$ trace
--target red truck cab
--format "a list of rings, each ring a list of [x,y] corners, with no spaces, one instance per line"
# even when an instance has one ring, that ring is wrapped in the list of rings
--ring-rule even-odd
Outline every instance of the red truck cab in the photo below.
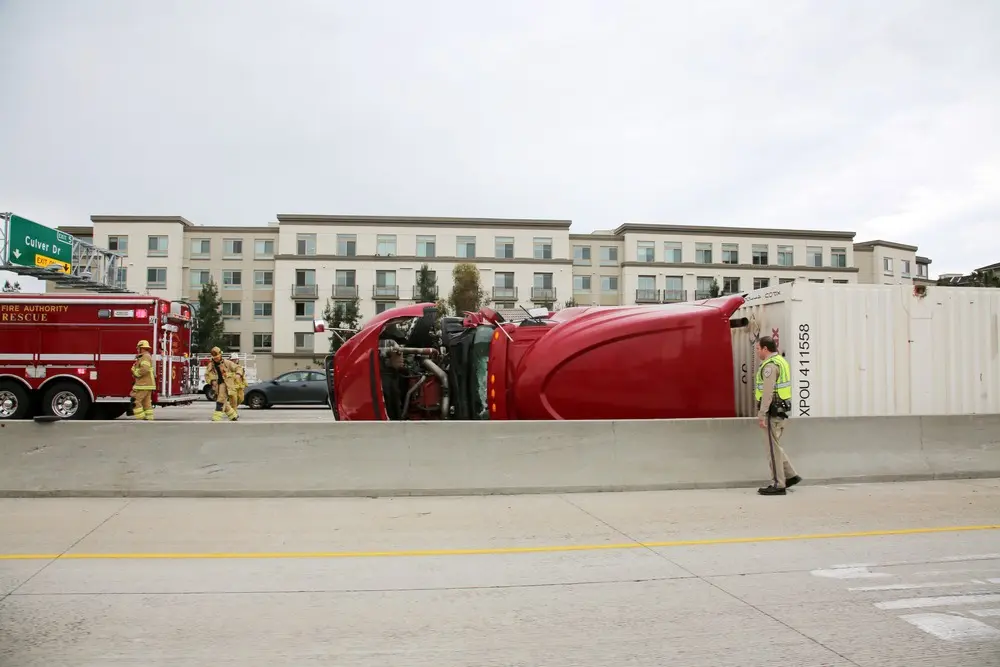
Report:
[[[510,322],[488,307],[467,316],[438,318],[434,304],[417,304],[385,311],[374,318],[326,360],[331,406],[340,420],[583,420],[735,417],[736,409],[731,330],[746,323],[729,319],[745,300],[734,295],[696,302],[648,306],[574,307],[551,313],[535,313],[518,323]]]

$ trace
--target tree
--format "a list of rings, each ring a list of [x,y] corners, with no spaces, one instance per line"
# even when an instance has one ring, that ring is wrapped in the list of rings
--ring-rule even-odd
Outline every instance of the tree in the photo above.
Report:
[[[330,343],[330,353],[335,353],[345,342],[351,338],[360,326],[361,319],[360,310],[360,298],[355,296],[352,300],[332,303],[328,297],[323,314],[323,318],[328,328],[331,332]],[[344,331],[340,329],[348,329],[351,331]]]
[[[476,312],[485,302],[486,293],[481,287],[479,270],[474,264],[468,263],[455,265],[453,272],[454,283],[449,300],[450,306],[455,310],[455,314],[459,315],[464,312]]]
[[[448,314],[447,302],[439,297],[440,291],[437,281],[436,274],[430,270],[427,264],[423,264],[418,271],[416,278],[415,293],[415,301],[422,303],[434,302],[438,312],[438,319]]]
[[[970,285],[973,286],[989,288],[1000,288],[1000,272],[990,271],[979,271],[977,270],[972,273],[970,277]]]
[[[721,289],[717,279],[713,278],[713,281],[710,287],[709,294],[710,298],[715,298],[719,296],[721,292]]]
[[[224,325],[221,308],[218,286],[211,278],[208,283],[203,284],[198,297],[196,343],[198,353],[208,353],[214,346],[222,347],[224,340]]]
[[[16,293],[21,292],[21,287],[19,282],[15,282],[5,281],[2,290],[3,293]]]

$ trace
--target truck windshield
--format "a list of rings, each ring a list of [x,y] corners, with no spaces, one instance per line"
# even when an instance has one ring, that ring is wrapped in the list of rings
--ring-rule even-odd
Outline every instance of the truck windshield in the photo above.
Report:
[[[490,348],[494,327],[486,325],[482,325],[476,328],[472,349],[471,358],[472,373],[476,389],[476,401],[472,411],[475,419],[484,420],[489,419],[487,392],[487,371]]]

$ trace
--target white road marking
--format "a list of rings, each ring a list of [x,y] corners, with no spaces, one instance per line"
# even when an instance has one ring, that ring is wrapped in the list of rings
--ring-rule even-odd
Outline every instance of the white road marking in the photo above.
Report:
[[[814,570],[810,572],[813,576],[837,579],[852,579],[875,578],[881,578],[893,576],[889,574],[883,573],[870,572],[867,567],[861,566],[857,567],[838,567],[831,569],[826,569]]]
[[[1000,630],[977,620],[955,615],[938,613],[924,613],[920,614],[907,614],[899,617],[926,632],[946,641],[971,641],[994,640],[1000,639]]]
[[[993,609],[970,610],[971,614],[981,617],[1000,617],[1000,608],[991,608]]]
[[[892,584],[879,586],[857,587],[848,588],[849,591],[880,591],[907,590],[925,588],[951,587],[956,586],[964,586],[970,582],[938,582],[936,583],[910,584]]]
[[[976,554],[968,555],[950,556],[933,559],[926,559],[903,561],[888,561],[880,563],[875,562],[843,564],[831,566],[835,569],[846,568],[871,568],[904,565],[918,565],[934,563],[943,563],[988,560],[1000,560],[1000,553],[993,553],[989,554]]]
[[[876,607],[883,610],[898,609],[911,609],[955,605],[1000,602],[1000,594],[971,594],[967,595],[944,596],[917,598],[907,598],[875,603]]]

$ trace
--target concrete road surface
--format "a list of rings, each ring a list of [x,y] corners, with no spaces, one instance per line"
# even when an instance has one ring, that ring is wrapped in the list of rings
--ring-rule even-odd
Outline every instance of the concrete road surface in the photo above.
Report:
[[[332,411],[327,406],[283,406],[257,410],[253,410],[246,406],[240,406],[239,411],[240,419],[244,421],[277,421],[281,422],[290,421],[296,422],[309,421],[326,421],[335,422]],[[214,408],[214,403],[206,401],[198,401],[190,405],[182,406],[162,406],[155,409],[155,417],[157,421],[210,421]],[[119,420],[129,420],[131,416],[123,416]]]
[[[1000,664],[1000,481],[975,481],[800,487],[785,498],[766,498],[741,490],[503,497],[382,499],[0,499],[0,664],[19,667],[184,665],[433,667],[488,666],[602,667],[622,665],[696,667],[753,666],[978,667]]]

